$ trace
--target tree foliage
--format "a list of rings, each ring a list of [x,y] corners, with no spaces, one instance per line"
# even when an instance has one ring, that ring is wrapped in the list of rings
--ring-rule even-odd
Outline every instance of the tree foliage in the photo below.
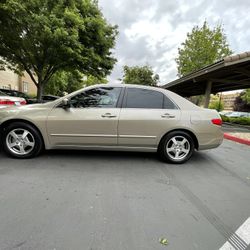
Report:
[[[191,33],[188,33],[185,42],[180,45],[182,45],[178,50],[178,56],[176,59],[178,70],[178,76],[180,77],[188,74],[194,71],[198,70],[223,58],[228,55],[232,54],[221,24],[212,29],[208,25],[206,20],[201,27],[196,26],[192,29]]]
[[[216,109],[218,112],[223,110],[224,108],[224,103],[220,97],[221,96],[216,95],[212,95],[212,97],[209,104],[209,108],[212,109]]]
[[[238,97],[236,97],[234,104],[234,111],[249,112],[250,112],[250,102],[249,104],[246,100],[245,94],[246,96],[246,91],[242,91]]]
[[[83,74],[76,70],[70,72],[64,71],[59,71],[54,74],[50,79],[47,84],[45,88],[45,93],[59,96],[63,96],[65,92],[66,93],[70,93],[79,89],[83,87]]]
[[[45,88],[45,93],[59,96],[63,96],[66,93],[70,93],[84,87],[96,84],[104,83],[108,83],[107,82],[106,78],[98,78],[91,75],[87,76],[84,75],[80,72],[77,70],[76,70],[68,72],[66,71],[59,71],[54,74],[48,82]]]
[[[90,75],[86,76],[85,76],[83,81],[83,85],[85,86],[89,86],[97,84],[105,84],[109,81],[105,78],[98,78],[94,76]]]
[[[111,51],[115,44],[115,38],[117,34],[117,27],[109,24],[103,16],[99,8],[96,0],[31,0],[27,1],[19,0],[1,0],[0,9],[0,55],[2,59],[0,64],[6,63],[10,68],[21,74],[24,69],[29,74],[38,89],[38,98],[40,101],[43,89],[54,74],[59,71],[64,71],[78,70],[86,75],[92,75],[96,77],[104,77],[109,74],[116,60],[113,57]]]
[[[248,104],[250,104],[250,89],[246,89],[242,96],[242,99]]]
[[[150,66],[146,65],[146,66],[139,67],[141,66],[128,67],[130,66],[124,66],[123,70],[124,70],[123,78],[122,81],[127,84],[136,84],[143,85],[156,86],[159,81],[159,76],[158,74],[154,74],[153,70]]]

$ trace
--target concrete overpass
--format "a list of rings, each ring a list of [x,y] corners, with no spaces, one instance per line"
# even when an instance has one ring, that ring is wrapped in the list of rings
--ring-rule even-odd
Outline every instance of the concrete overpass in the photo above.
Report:
[[[167,84],[162,86],[162,87],[172,91],[182,96],[186,97],[198,95],[205,95],[205,102],[204,107],[208,107],[210,99],[210,94],[215,94],[220,92],[250,88],[250,51],[239,54],[226,57],[219,61],[213,64],[207,66],[197,71],[191,73],[171,82]]]

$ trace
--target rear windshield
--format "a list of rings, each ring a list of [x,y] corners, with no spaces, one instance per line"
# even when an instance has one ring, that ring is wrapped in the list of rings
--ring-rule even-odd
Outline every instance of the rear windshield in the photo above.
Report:
[[[8,96],[6,94],[0,91],[0,96]]]

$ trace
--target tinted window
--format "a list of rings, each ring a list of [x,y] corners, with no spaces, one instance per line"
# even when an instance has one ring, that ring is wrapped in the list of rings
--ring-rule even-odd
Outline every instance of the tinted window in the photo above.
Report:
[[[58,99],[56,96],[43,96],[42,98],[43,100],[47,100],[52,101]]]
[[[18,92],[14,91],[10,92],[13,93],[11,95],[13,96],[18,97]]]
[[[96,107],[105,108],[105,107],[109,108],[116,107],[121,90],[121,88],[107,87],[101,87],[99,88],[91,89],[83,92],[71,98],[70,102],[72,107],[77,108],[83,108]]]
[[[6,96],[6,94],[1,91],[0,92],[1,97],[2,96]]]
[[[16,92],[16,96],[24,98],[30,98],[24,93],[20,92]]]
[[[166,96],[164,94],[164,109],[177,109],[176,105]]]
[[[12,96],[16,96],[13,94],[14,93],[8,90],[0,90],[3,92],[7,95]]]
[[[136,108],[155,109],[162,109],[163,107],[163,99],[164,95],[161,93],[157,91],[148,90],[146,89],[132,88],[128,88],[127,91],[127,97],[126,104],[126,108]]]

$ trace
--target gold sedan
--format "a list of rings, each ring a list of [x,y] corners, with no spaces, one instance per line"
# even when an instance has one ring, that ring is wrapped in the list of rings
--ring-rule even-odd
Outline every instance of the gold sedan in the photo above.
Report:
[[[108,84],[104,85],[96,85],[82,89],[50,103],[30,105],[0,109],[0,123],[1,141],[5,152],[9,155],[16,158],[30,158],[36,156],[44,149],[87,149],[156,152],[166,161],[174,163],[183,163],[191,157],[195,149],[200,150],[218,147],[222,143],[223,135],[221,128],[221,120],[219,114],[214,110],[202,109],[176,94],[161,88],[123,84],[117,85]]]

